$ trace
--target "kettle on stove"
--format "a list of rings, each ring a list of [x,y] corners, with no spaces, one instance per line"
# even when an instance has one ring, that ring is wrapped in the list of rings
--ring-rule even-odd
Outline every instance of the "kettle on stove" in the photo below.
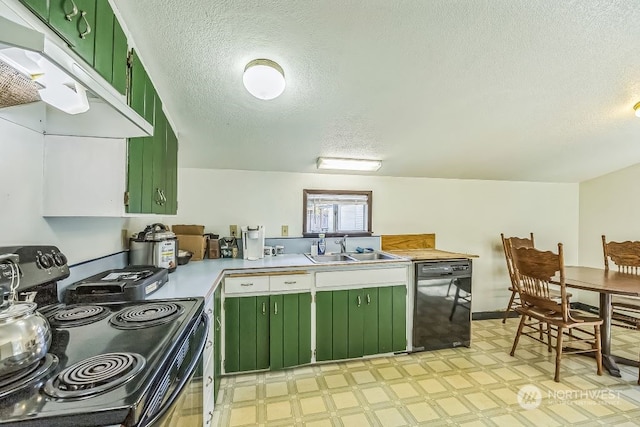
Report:
[[[177,268],[178,242],[175,234],[164,224],[156,223],[148,226],[144,230],[131,237],[129,243],[129,265],[151,265],[162,268],[167,268],[171,273]]]

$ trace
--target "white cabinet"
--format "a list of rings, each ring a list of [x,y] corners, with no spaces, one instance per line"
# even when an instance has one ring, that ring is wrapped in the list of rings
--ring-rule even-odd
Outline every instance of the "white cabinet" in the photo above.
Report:
[[[121,217],[125,215],[124,196],[126,185],[127,146],[125,139],[56,136],[46,135],[44,139],[44,162],[42,215],[46,217],[50,216],[105,217]]]
[[[329,271],[321,271],[316,273],[315,284],[317,288],[339,288],[347,286],[360,286],[365,285],[369,287],[383,286],[390,284],[401,284],[406,285],[408,281],[408,267],[399,267],[397,268],[377,268]]]

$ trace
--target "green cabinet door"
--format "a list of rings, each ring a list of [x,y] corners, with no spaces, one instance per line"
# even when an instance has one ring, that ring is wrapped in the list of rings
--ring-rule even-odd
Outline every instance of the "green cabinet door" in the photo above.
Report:
[[[362,357],[364,353],[364,319],[363,296],[363,291],[359,289],[348,290],[349,301],[348,310],[348,358]]]
[[[117,22],[110,6],[108,0],[96,0],[96,13],[95,36],[94,63],[94,69],[106,80],[111,83],[113,79],[113,68],[114,28],[114,22]]]
[[[152,172],[153,188],[151,212],[157,214],[165,214],[166,204],[166,191],[165,187],[166,163],[166,157],[167,127],[168,123],[159,97],[155,95],[154,100],[156,108],[154,119],[153,150],[151,154],[152,162]]]
[[[393,325],[392,321],[393,317],[393,296],[392,287],[383,287],[378,289],[379,303],[378,301],[379,322],[378,332],[379,344],[379,353],[388,353],[393,351]]]
[[[316,360],[320,361],[333,360],[333,292],[328,291],[316,292],[315,302],[316,300]]]
[[[320,361],[327,360],[332,360],[345,359],[349,357],[349,330],[348,326],[349,314],[349,291],[325,291],[317,292],[316,297],[316,360]]]
[[[169,215],[173,215],[177,214],[177,174],[178,152],[178,139],[172,127],[167,122],[166,149],[166,155],[165,159],[166,163],[165,170],[165,193],[166,199],[165,214]]]
[[[260,296],[258,297],[247,297],[229,298],[225,300],[225,372],[238,372],[269,368],[269,296]]]
[[[299,294],[271,295],[270,300],[271,311],[270,320],[270,369],[275,370],[310,363],[311,359],[311,327],[310,323],[311,309],[311,293],[301,293]]]
[[[111,82],[114,88],[121,94],[126,95],[127,93],[127,87],[128,65],[127,60],[129,52],[126,36],[118,20],[114,18],[113,30],[112,73],[112,78]]]
[[[237,372],[240,370],[239,363],[240,358],[239,354],[240,348],[240,298],[227,298],[224,303],[225,311],[225,355],[224,359],[225,369],[226,373],[233,372]]]
[[[379,348],[379,336],[378,332],[379,326],[379,313],[378,288],[368,288],[363,290],[363,295],[362,308],[364,321],[363,342],[363,355],[371,355],[380,353]]]
[[[216,401],[219,393],[221,376],[222,360],[222,355],[221,350],[222,346],[221,337],[222,333],[221,328],[222,315],[221,306],[221,286],[219,286],[214,294],[214,372],[214,402]]]
[[[406,349],[406,286],[393,286],[387,287],[379,288],[379,328],[378,332],[379,342],[379,353],[385,353],[396,351],[402,351]]]
[[[67,43],[72,49],[90,65],[94,66],[94,51],[96,19],[96,0],[50,0],[49,17],[49,24]]]
[[[42,20],[45,22],[48,22],[49,14],[49,0],[19,0],[24,4]]]
[[[401,351],[406,350],[407,343],[406,336],[406,300],[407,290],[406,286],[393,286],[392,291],[392,351]]]

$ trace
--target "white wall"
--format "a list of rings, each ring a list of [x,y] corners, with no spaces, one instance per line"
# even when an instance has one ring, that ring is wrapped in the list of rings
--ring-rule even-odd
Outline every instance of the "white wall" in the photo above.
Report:
[[[267,237],[278,237],[281,225],[289,225],[289,236],[302,236],[302,192],[303,188],[320,189],[352,189],[373,191],[373,230],[375,234],[436,233],[436,244],[439,249],[480,255],[474,262],[474,286],[473,311],[487,311],[504,309],[509,295],[507,288],[509,283],[499,234],[524,235],[534,231],[538,247],[555,250],[558,242],[565,243],[565,256],[568,263],[576,263],[578,259],[578,185],[518,182],[432,179],[241,171],[231,170],[179,169],[179,207],[177,216],[158,219],[168,224],[204,224],[206,231],[228,236],[229,224],[261,224],[265,226]],[[127,227],[131,232],[140,230],[149,222],[149,218],[138,218],[127,221]]]
[[[606,235],[608,241],[640,240],[640,199],[637,195],[637,187],[640,180],[640,165],[636,165],[581,183],[579,187],[580,204],[579,209],[579,263],[586,266],[603,267],[604,263],[601,235]],[[588,301],[592,304],[597,305],[597,296],[591,295],[587,297],[581,294],[582,300]]]
[[[43,218],[41,214],[44,138],[42,134],[0,119],[0,180],[1,184],[0,195],[0,246],[7,246],[25,244],[52,244],[57,246],[65,253],[72,264],[117,252],[122,250],[121,235],[124,220],[120,218]]]

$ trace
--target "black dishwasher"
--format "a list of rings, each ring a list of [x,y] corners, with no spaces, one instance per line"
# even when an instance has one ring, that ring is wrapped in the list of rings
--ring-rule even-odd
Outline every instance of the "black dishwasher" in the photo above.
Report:
[[[414,306],[413,319],[413,351],[433,350],[461,346],[469,347],[471,339],[471,290],[472,264],[470,259],[456,259],[443,261],[425,261],[415,262]]]

